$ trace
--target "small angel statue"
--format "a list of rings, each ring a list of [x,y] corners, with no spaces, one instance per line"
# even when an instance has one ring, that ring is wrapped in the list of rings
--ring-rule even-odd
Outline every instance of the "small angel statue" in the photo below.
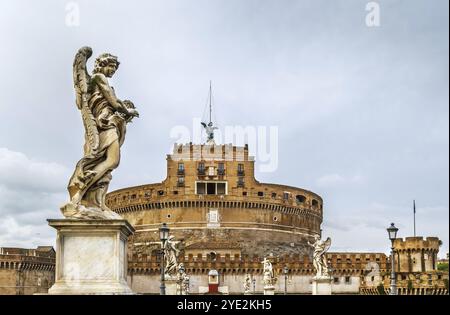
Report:
[[[166,278],[176,278],[177,274],[177,269],[178,265],[177,260],[180,251],[179,247],[180,241],[175,241],[175,237],[171,234],[166,242],[165,240],[164,247],[164,260],[165,258],[164,264],[165,268],[164,273]]]
[[[316,278],[326,278],[330,277],[327,259],[326,254],[331,245],[331,240],[329,237],[323,242],[317,234],[315,237],[315,242],[313,243],[308,242],[308,245],[314,248],[313,257],[313,265],[316,271]]]
[[[207,144],[214,144],[214,130],[217,130],[218,128],[214,126],[213,127],[213,122],[210,121],[208,124],[201,122],[201,124],[205,130],[207,137]]]

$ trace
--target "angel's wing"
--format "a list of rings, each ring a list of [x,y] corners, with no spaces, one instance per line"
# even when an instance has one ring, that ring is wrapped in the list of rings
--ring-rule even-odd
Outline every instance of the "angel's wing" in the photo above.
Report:
[[[325,246],[323,252],[324,253],[326,253],[330,247],[331,245],[331,239],[329,236],[325,242]]]
[[[76,104],[79,110],[81,110],[82,118],[86,134],[87,154],[95,154],[99,146],[99,135],[96,122],[92,113],[88,105],[88,86],[91,78],[86,69],[86,63],[92,54],[92,49],[89,47],[81,47],[78,51],[75,57],[73,65],[73,73],[74,85],[76,96]]]
[[[201,125],[205,128],[207,127],[206,123],[202,122],[201,121]]]

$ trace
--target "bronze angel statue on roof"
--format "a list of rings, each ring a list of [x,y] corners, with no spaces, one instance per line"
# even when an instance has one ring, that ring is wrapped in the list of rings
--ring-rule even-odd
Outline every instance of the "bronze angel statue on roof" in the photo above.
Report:
[[[61,207],[61,211],[66,218],[88,219],[122,219],[119,215],[110,210],[105,204],[105,197],[111,178],[111,172],[118,167],[120,160],[120,148],[124,141],[126,130],[126,125],[139,115],[132,102],[127,100],[120,101],[116,96],[113,87],[109,85],[108,78],[112,77],[117,70],[120,64],[116,56],[105,53],[96,58],[94,68],[91,76],[87,70],[86,63],[92,54],[92,48],[83,46],[77,53],[73,65],[73,74],[77,108],[80,110],[85,131],[84,155],[78,162],[68,185],[70,201]]]
[[[316,271],[316,278],[328,278],[330,277],[327,259],[326,254],[331,245],[331,240],[329,236],[325,241],[321,240],[317,234],[315,237],[315,242],[313,243],[308,242],[309,247],[310,246],[314,248],[313,257],[313,265]]]

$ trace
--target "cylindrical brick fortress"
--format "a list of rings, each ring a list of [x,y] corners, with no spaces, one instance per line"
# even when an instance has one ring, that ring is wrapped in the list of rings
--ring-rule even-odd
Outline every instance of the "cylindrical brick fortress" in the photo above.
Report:
[[[254,159],[248,155],[248,146],[240,147],[229,145],[175,145],[173,154],[167,156],[167,177],[164,182],[120,189],[107,194],[106,205],[129,221],[136,229],[136,233],[132,240],[133,244],[156,243],[159,239],[158,229],[163,222],[167,223],[173,235],[184,243],[186,255],[192,247],[193,254],[197,255],[200,249],[217,254],[261,255],[309,254],[310,249],[305,243],[315,235],[319,235],[323,212],[323,202],[321,197],[312,192],[299,188],[282,185],[259,183],[254,177]]]

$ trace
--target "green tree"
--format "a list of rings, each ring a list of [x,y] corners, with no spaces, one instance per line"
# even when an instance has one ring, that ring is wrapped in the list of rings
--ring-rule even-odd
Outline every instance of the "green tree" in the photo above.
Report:
[[[437,268],[440,271],[447,271],[448,273],[449,269],[449,264],[447,263],[438,263]]]
[[[413,288],[413,284],[412,280],[408,280],[407,285],[408,291],[411,291]]]
[[[384,286],[381,282],[377,287],[378,293],[381,295],[385,295],[385,291]]]

